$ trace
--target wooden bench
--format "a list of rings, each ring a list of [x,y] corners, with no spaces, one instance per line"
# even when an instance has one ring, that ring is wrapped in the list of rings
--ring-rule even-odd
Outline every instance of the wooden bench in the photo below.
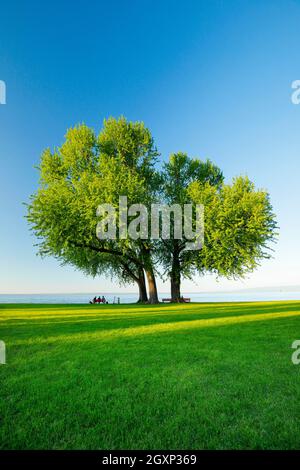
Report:
[[[180,302],[184,303],[188,303],[192,300],[189,298],[182,298],[181,297]],[[170,298],[164,298],[163,297],[162,302],[172,302],[172,299]]]

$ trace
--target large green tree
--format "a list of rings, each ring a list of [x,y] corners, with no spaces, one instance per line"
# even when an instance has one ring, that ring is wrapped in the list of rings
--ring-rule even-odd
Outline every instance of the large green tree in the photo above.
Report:
[[[139,302],[158,303],[156,272],[170,279],[172,300],[177,303],[181,297],[181,282],[183,278],[191,278],[196,274],[212,273],[227,277],[242,277],[257,267],[262,259],[270,257],[270,242],[275,239],[276,223],[268,193],[255,188],[248,178],[238,177],[230,184],[224,184],[224,178],[221,170],[209,160],[190,159],[185,153],[172,154],[168,162],[160,170],[156,168],[158,153],[150,132],[141,122],[129,122],[124,117],[106,120],[99,135],[84,124],[74,127],[67,132],[64,143],[53,151],[47,149],[43,152],[39,168],[40,174],[40,184],[36,193],[31,196],[27,217],[38,240],[39,253],[56,257],[62,263],[69,264],[92,276],[107,275],[123,284],[134,282],[139,286]],[[186,203],[202,204],[204,208],[204,244],[202,249],[186,250],[189,241],[184,233],[180,239],[174,237],[175,218],[171,214],[171,238],[154,240],[142,235],[132,238],[127,234],[119,236],[123,229],[119,223],[119,196],[126,196],[128,205],[143,204],[148,211],[148,224],[150,228],[151,204],[156,203],[171,205],[175,204],[183,209]],[[96,212],[100,204],[110,204],[114,209],[116,216],[116,236],[100,239],[96,234],[96,226],[105,219],[104,213]],[[197,228],[195,210],[192,217],[193,229]],[[129,222],[135,219],[135,213],[128,217]]]
[[[218,276],[230,278],[241,278],[256,268],[262,260],[271,257],[270,242],[275,241],[276,231],[276,223],[268,193],[263,190],[257,190],[252,182],[246,177],[238,177],[230,184],[224,184],[224,178],[220,169],[208,160],[191,159],[184,153],[172,154],[168,163],[164,166],[163,177],[163,196],[168,204],[179,204],[183,210],[184,204],[192,203],[204,206],[204,243],[201,250],[186,250],[188,241],[184,236],[180,239],[161,240],[160,251],[160,262],[164,267],[164,271],[170,279],[172,302],[179,302],[182,294],[180,289],[182,278],[191,278],[196,274],[214,273]],[[193,227],[195,227],[195,211],[193,217]]]
[[[154,267],[151,255],[151,244],[142,240],[133,240],[128,237],[102,240],[96,236],[96,225],[100,218],[96,218],[96,210],[101,203],[109,203],[114,207],[118,217],[119,195],[126,196],[129,204],[142,203],[147,206],[155,199],[158,185],[158,176],[155,169],[155,164],[158,154],[149,130],[140,122],[131,123],[122,117],[118,120],[111,118],[106,120],[100,133],[97,137],[93,130],[84,125],[80,125],[68,131],[63,145],[52,152],[48,148],[42,155],[40,165],[40,185],[38,191],[32,195],[28,208],[28,219],[38,240],[39,254],[54,256],[63,263],[68,263],[92,275],[103,274],[111,274],[122,283],[132,281],[138,283],[140,296],[139,301],[148,301],[145,280],[146,273],[149,289],[149,301],[153,303],[158,301]]]

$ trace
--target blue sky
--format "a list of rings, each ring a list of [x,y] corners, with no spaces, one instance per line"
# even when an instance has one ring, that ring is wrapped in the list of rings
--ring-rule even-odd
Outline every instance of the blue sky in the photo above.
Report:
[[[291,103],[291,82],[300,78],[299,46],[300,42],[300,1],[234,0],[179,1],[157,0],[90,1],[12,2],[1,4],[0,55],[0,79],[5,81],[7,89],[7,105],[0,105],[0,150],[1,168],[0,195],[1,217],[0,244],[0,292],[80,292],[125,290],[108,280],[87,278],[70,268],[62,267],[53,259],[40,259],[35,254],[34,240],[24,219],[25,208],[22,204],[37,187],[38,175],[34,168],[43,149],[61,144],[66,129],[79,122],[84,122],[99,130],[105,117],[124,115],[131,120],[143,120],[152,132],[164,160],[173,151],[186,151],[192,156],[209,157],[223,169],[227,182],[235,175],[246,174],[259,186],[269,190],[280,227],[280,239],[275,248],[274,259],[266,262],[245,281],[217,281],[211,276],[183,283],[183,291],[212,290],[299,284],[300,256],[299,248],[300,226],[298,205],[300,198],[300,107]],[[160,290],[168,291],[168,286],[160,284]],[[134,286],[126,291],[136,291]]]

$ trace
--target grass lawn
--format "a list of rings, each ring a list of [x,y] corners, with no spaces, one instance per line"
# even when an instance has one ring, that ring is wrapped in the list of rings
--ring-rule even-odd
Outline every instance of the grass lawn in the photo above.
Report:
[[[148,306],[126,305],[0,305],[0,338],[6,342],[7,365],[0,365],[0,448],[7,449],[242,449],[300,449],[300,367],[291,363],[291,343],[300,337],[300,302],[286,302],[197,304]]]

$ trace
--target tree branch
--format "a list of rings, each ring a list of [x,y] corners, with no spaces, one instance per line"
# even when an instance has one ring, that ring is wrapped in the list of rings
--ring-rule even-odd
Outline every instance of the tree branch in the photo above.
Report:
[[[119,251],[112,249],[95,247],[94,245],[80,243],[76,242],[72,242],[71,244],[79,248],[86,248],[90,249],[99,253],[103,253],[110,254],[126,258],[130,261],[134,263],[143,268],[143,266],[142,262],[138,259],[129,255],[127,255]]]

